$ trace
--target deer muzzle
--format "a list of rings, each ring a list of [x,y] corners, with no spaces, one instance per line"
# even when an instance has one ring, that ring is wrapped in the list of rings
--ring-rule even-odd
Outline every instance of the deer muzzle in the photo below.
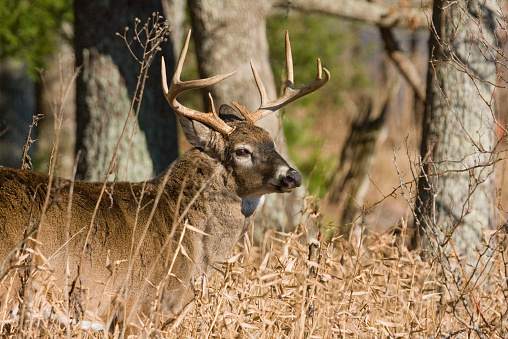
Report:
[[[281,181],[282,185],[287,187],[291,189],[301,186],[302,181],[302,177],[300,173],[294,169],[290,168],[287,172],[285,176],[286,177],[281,178]]]
[[[276,192],[291,192],[295,188],[301,186],[302,181],[302,177],[300,173],[294,169],[287,166],[283,166],[278,170],[278,174],[274,179],[270,180],[271,185],[273,186]]]

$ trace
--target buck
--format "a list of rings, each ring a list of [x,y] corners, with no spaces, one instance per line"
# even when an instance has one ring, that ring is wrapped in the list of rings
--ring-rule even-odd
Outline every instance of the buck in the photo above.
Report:
[[[254,216],[262,204],[265,194],[290,192],[301,185],[302,176],[277,153],[272,137],[255,122],[296,99],[315,91],[329,81],[330,75],[318,60],[318,73],[314,81],[299,88],[294,88],[292,60],[289,38],[286,32],[287,82],[282,95],[277,100],[269,101],[264,87],[251,61],[252,70],[261,98],[261,104],[258,110],[250,114],[244,106],[232,103],[239,111],[228,105],[221,106],[218,116],[212,101],[211,112],[203,113],[184,106],[176,100],[182,92],[215,84],[236,73],[223,74],[201,80],[181,81],[180,77],[190,38],[190,30],[168,89],[164,59],[162,63],[162,78],[164,95],[178,117],[187,139],[195,148],[187,152],[159,177],[143,183],[116,182],[102,183],[73,182],[65,179],[56,179],[50,182],[48,175],[22,170],[0,168],[0,259],[2,263],[0,274],[22,268],[26,271],[32,267],[32,286],[56,285],[51,295],[67,292],[75,319],[99,319],[110,326],[115,323],[143,325],[148,316],[164,319],[177,316],[195,297],[194,284],[218,271],[253,221]],[[1,287],[1,306],[10,305],[23,284],[19,282],[10,289],[5,278]],[[43,281],[48,271],[53,280]]]

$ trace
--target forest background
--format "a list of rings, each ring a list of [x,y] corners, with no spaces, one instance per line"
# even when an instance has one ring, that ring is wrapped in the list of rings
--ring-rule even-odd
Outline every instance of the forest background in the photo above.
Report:
[[[154,12],[164,16],[172,30],[160,54],[174,61],[180,49],[183,33],[190,27],[194,28],[195,59],[187,63],[184,78],[193,79],[239,69],[237,83],[210,90],[218,103],[237,101],[251,108],[259,101],[247,66],[250,58],[259,63],[260,73],[268,80],[270,93],[277,93],[284,80],[283,34],[288,29],[291,38],[297,86],[313,79],[315,58],[319,57],[332,76],[330,83],[320,91],[292,105],[280,113],[282,131],[277,117],[264,125],[304,175],[313,211],[320,216],[306,231],[313,234],[322,229],[332,243],[342,236],[355,247],[368,229],[376,234],[417,238],[439,212],[426,219],[426,194],[433,185],[428,159],[436,140],[452,140],[443,136],[429,141],[425,137],[439,134],[430,121],[438,122],[448,135],[464,135],[476,147],[464,146],[460,160],[445,158],[444,162],[461,163],[464,167],[435,170],[442,183],[453,177],[449,195],[457,195],[458,187],[466,187],[466,199],[441,202],[462,210],[458,218],[448,209],[442,214],[452,220],[450,230],[423,235],[442,246],[458,226],[456,244],[469,265],[481,259],[485,248],[491,249],[491,236],[499,234],[506,226],[505,141],[507,114],[505,77],[506,2],[460,2],[456,31],[447,38],[446,19],[454,20],[456,13],[446,12],[439,24],[435,3],[344,1],[246,1],[241,4],[228,1],[109,1],[4,1],[0,5],[0,68],[0,166],[26,167],[47,173],[54,145],[55,107],[61,105],[63,116],[56,172],[60,176],[71,177],[78,149],[77,178],[87,180],[120,180],[141,181],[160,173],[182,152],[189,147],[177,133],[176,119],[162,96],[159,75],[160,55],[155,56],[150,68],[143,69],[144,51],[132,40],[146,22],[152,25],[158,20]],[[295,213],[306,193],[299,192],[295,199],[269,204],[262,227],[287,231],[295,228]],[[458,86],[443,86],[435,60],[446,60],[457,73],[463,73],[474,85],[456,97],[467,107],[462,116],[447,90]],[[140,74],[146,74],[146,85],[139,109],[128,127],[130,135],[115,156],[114,149],[131,104]],[[76,91],[65,104],[60,101],[63,85],[72,76],[74,67],[82,65]],[[430,118],[440,105],[431,100],[440,92],[455,119]],[[459,39],[459,23],[467,27],[466,45],[478,47],[480,59],[469,48],[465,53],[453,44]],[[476,238],[464,238],[468,217],[482,210],[488,221],[475,217]],[[194,93],[182,99],[190,107],[207,107],[206,94]],[[469,124],[467,108],[477,111],[474,97],[487,107],[487,113]],[[482,59],[495,68],[477,74],[475,67]],[[488,159],[475,158],[472,164],[463,161],[467,156],[488,154]],[[497,310],[500,325],[506,320],[506,310]],[[490,140],[477,142],[473,134],[489,135]],[[484,128],[470,133],[469,125],[478,126],[478,120]],[[107,168],[113,156],[118,159],[112,171]],[[439,59],[433,48],[444,51],[445,59]],[[407,244],[410,249],[420,245],[410,240]],[[466,171],[466,182],[456,178]],[[490,88],[490,95],[483,92],[484,83]],[[505,247],[495,247],[502,257]],[[474,174],[477,167],[488,174]],[[478,318],[486,319],[478,306]],[[478,7],[493,17],[479,14]],[[486,186],[482,197],[474,196]],[[476,208],[475,201],[488,203]],[[458,290],[463,291],[458,281],[454,281]],[[439,86],[432,84],[433,73]],[[483,332],[471,325],[470,331]],[[465,84],[463,78],[454,83]],[[228,32],[237,39],[228,39]]]
[[[334,76],[326,88],[310,97],[294,103],[290,109],[281,113],[285,139],[292,160],[305,175],[309,193],[320,198],[325,197],[327,192],[349,192],[355,198],[357,207],[372,205],[385,197],[399,182],[391,159],[394,148],[403,157],[415,157],[419,150],[422,107],[410,85],[397,78],[397,90],[379,124],[380,130],[374,131],[377,147],[360,158],[367,163],[351,175],[360,176],[356,181],[365,182],[367,175],[374,184],[364,183],[366,190],[357,196],[356,190],[343,187],[346,170],[341,170],[341,157],[352,126],[359,132],[366,129],[365,123],[379,115],[379,108],[368,105],[379,105],[386,83],[397,76],[395,66],[387,60],[383,39],[377,26],[363,22],[368,19],[345,20],[338,18],[331,7],[328,14],[274,4],[266,14],[266,37],[262,36],[257,40],[267,40],[270,47],[267,59],[274,74],[275,88],[280,88],[283,81],[284,58],[283,31],[289,30],[295,57],[296,85],[310,81],[314,75],[312,71],[315,57],[319,57]],[[37,1],[31,2],[6,2],[2,4],[4,20],[0,31],[2,70],[2,90],[0,130],[0,163],[5,166],[20,168],[27,136],[33,115],[44,115],[32,133],[32,138],[37,140],[27,153],[32,157],[35,170],[47,172],[54,138],[53,105],[60,83],[59,69],[66,66],[65,73],[69,76],[74,58],[74,14],[72,1]],[[176,124],[170,108],[162,101],[157,101],[163,116],[157,119],[140,117],[141,134],[167,134],[157,138],[156,152],[142,142],[132,154],[140,168],[154,167],[153,175],[161,172],[182,152],[189,147],[183,138],[175,139]],[[101,151],[101,143],[112,145],[120,130],[118,123],[109,137],[88,142],[96,144],[84,147],[86,137],[79,132],[87,123],[76,123],[80,127],[76,133],[75,97],[71,95],[66,107],[57,175],[71,178],[77,140],[79,149],[95,147],[102,161],[94,162],[94,174],[83,174],[87,169],[78,170],[78,177],[94,180],[102,180],[112,151]],[[425,22],[411,23],[425,19],[424,11],[413,16],[414,8],[404,8],[414,17],[405,19],[407,28],[394,28],[398,43],[412,59],[421,79],[425,78],[429,34]],[[114,33],[123,34],[123,28],[134,25],[134,19],[147,10],[130,6],[122,18],[111,17],[109,33],[114,36],[103,36],[99,25],[85,24],[89,34],[119,49],[120,58],[131,67],[135,65],[123,40]],[[178,55],[183,32],[191,27],[191,20],[183,2],[174,1],[169,24],[173,29],[169,42],[163,48],[172,53],[171,61]],[[394,225],[401,216],[406,216],[405,203],[395,199],[388,199],[368,212],[382,230]],[[342,211],[336,211],[336,205],[345,198],[333,193],[324,201],[331,219],[342,219]],[[188,78],[199,78],[197,61],[190,59],[185,71]],[[190,106],[203,108],[205,104],[197,92],[185,99]],[[132,174],[137,169],[131,169],[128,178],[132,181],[143,181],[148,173]],[[123,119],[111,112],[102,112],[103,120]],[[247,78],[248,91],[252,94],[253,81]],[[358,210],[348,214],[348,223],[352,222],[352,215],[358,216]],[[156,133],[155,127],[169,130]],[[162,9],[161,5],[154,2],[152,7]],[[161,157],[152,163],[151,157]],[[138,76],[133,70],[130,78]],[[370,135],[364,131],[358,134]],[[366,113],[375,117],[365,117]]]

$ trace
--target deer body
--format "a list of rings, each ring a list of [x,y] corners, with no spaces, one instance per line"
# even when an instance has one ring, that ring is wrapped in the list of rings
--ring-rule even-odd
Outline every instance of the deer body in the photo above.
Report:
[[[216,141],[208,152],[224,155],[219,158],[210,156],[204,149],[194,149],[188,152],[169,169],[170,174],[137,257],[130,254],[145,230],[158,190],[163,184],[164,174],[146,184],[121,182],[108,184],[86,247],[84,265],[81,270],[79,284],[85,287],[90,306],[104,315],[111,306],[103,301],[105,295],[121,296],[118,286],[122,287],[130,264],[132,268],[131,278],[127,286],[133,300],[121,300],[128,305],[134,303],[136,298],[149,301],[142,309],[147,315],[157,290],[153,288],[165,278],[168,267],[149,267],[155,263],[168,266],[175,251],[182,227],[172,228],[174,219],[183,215],[184,221],[206,234],[187,230],[181,243],[192,262],[182,254],[178,255],[172,272],[180,282],[171,281],[162,301],[166,314],[177,314],[194,295],[191,284],[202,275],[210,276],[213,272],[219,270],[236,243],[248,228],[257,209],[261,206],[262,196],[273,188],[269,182],[278,172],[293,171],[275,151],[271,138],[261,128],[239,121],[237,130],[243,147],[254,147],[259,142],[266,143],[258,153],[260,158],[269,159],[269,170],[264,173],[252,173],[242,159],[238,160],[235,153],[229,149],[232,145],[220,145]],[[99,196],[102,183],[75,182],[70,219],[70,242],[66,245],[66,211],[69,197],[70,181],[60,179],[55,182],[49,208],[37,239],[40,243],[39,248],[54,269],[57,280],[63,281],[66,264],[66,246],[68,248],[71,271],[70,282],[75,277],[95,204]],[[30,219],[38,220],[46,191],[49,176],[28,171],[0,168],[0,245],[2,258],[23,239],[24,234],[29,232]],[[295,182],[277,189],[282,190],[295,187]],[[259,182],[261,186],[246,185],[247,182]],[[246,141],[244,133],[256,136]],[[178,196],[180,200],[178,212],[177,208]],[[172,233],[171,241],[166,243]]]
[[[208,277],[220,270],[221,266],[250,225],[266,194],[288,192],[301,185],[301,176],[277,153],[272,139],[266,131],[256,125],[255,120],[263,116],[250,115],[242,106],[236,104],[244,119],[230,106],[222,105],[219,118],[216,113],[200,113],[182,106],[176,100],[176,96],[184,90],[206,86],[222,80],[225,76],[181,83],[179,77],[189,39],[189,35],[170,88],[164,87],[165,95],[177,114],[187,138],[195,147],[180,158],[164,173],[153,180],[143,183],[118,182],[105,184],[105,190],[94,217],[94,211],[104,183],[71,182],[64,179],[56,179],[51,186],[50,198],[42,223],[38,224],[46,195],[49,179],[47,175],[28,171],[0,168],[0,260],[5,260],[5,266],[0,267],[0,274],[17,265],[13,249],[34,248],[34,238],[37,242],[36,250],[32,257],[39,267],[51,270],[55,284],[64,292],[64,281],[77,317],[86,318],[89,311],[108,322],[141,319],[138,315],[162,314],[172,316],[177,315],[194,297],[194,283],[202,277]],[[0,303],[5,303],[18,291],[12,288],[10,297],[0,285]],[[314,90],[324,85],[330,76],[325,69],[327,76],[324,80],[318,75],[319,85]],[[283,100],[291,102],[299,93]],[[264,104],[262,85],[258,84]],[[71,199],[70,214],[66,212]],[[70,272],[66,277],[67,261]],[[163,79],[165,84],[165,71],[163,66]],[[207,120],[210,115],[214,121]]]

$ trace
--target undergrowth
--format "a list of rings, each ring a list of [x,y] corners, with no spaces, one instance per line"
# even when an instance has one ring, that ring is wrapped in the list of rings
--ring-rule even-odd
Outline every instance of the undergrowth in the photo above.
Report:
[[[470,276],[462,275],[458,281],[450,282],[450,274],[441,268],[442,257],[424,260],[418,251],[409,250],[399,232],[370,233],[355,243],[339,238],[325,243],[319,232],[316,237],[306,239],[304,229],[316,223],[320,217],[310,202],[304,209],[298,229],[291,233],[269,232],[254,246],[247,235],[223,265],[222,272],[197,286],[194,304],[173,323],[155,326],[150,322],[140,331],[146,335],[173,338],[207,337],[226,338],[236,337],[261,338],[339,338],[346,337],[369,338],[399,337],[410,338],[470,338],[476,325],[487,338],[503,338],[507,337],[508,315],[508,251],[502,247],[480,261],[477,270]],[[67,313],[64,301],[49,272],[37,272],[45,275],[46,284],[38,285],[30,303],[30,321],[20,324],[13,314],[25,300],[16,300],[1,306],[1,334],[7,337],[22,335],[26,337],[64,337],[66,329],[62,323]],[[70,337],[119,337],[119,333],[94,332],[82,329],[72,318]],[[1,281],[6,289],[17,274],[10,274]],[[506,234],[497,234],[497,243],[506,243]],[[456,261],[450,260],[451,269],[457,271]]]

